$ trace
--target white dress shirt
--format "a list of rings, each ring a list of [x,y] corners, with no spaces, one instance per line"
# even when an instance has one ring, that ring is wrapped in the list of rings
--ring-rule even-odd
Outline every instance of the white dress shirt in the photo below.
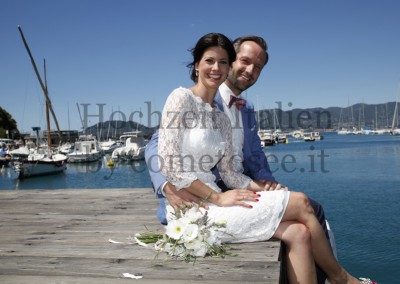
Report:
[[[234,155],[235,159],[238,159],[239,163],[235,163],[239,168],[235,169],[243,173],[243,166],[242,164],[244,159],[243,154],[244,135],[242,117],[240,112],[235,105],[232,105],[230,109],[228,106],[231,96],[237,96],[229,89],[225,83],[224,83],[219,87],[219,91],[222,98],[224,111],[230,119],[232,128],[232,140]]]

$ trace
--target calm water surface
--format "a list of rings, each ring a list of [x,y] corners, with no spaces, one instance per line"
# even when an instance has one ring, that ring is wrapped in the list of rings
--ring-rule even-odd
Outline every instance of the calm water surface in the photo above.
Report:
[[[335,235],[339,259],[343,266],[355,276],[370,277],[382,284],[400,283],[400,222],[398,214],[400,199],[400,138],[386,135],[352,136],[325,134],[325,140],[313,142],[299,142],[292,140],[287,143],[265,148],[265,152],[269,159],[271,168],[276,178],[282,183],[297,191],[303,191],[323,205],[327,217]],[[0,189],[22,190],[37,189],[82,189],[127,188],[152,187],[145,162],[125,163],[119,164],[113,169],[107,168],[104,161],[97,163],[77,165],[69,164],[65,174],[21,180],[16,180],[13,171],[8,169],[0,173]]]
[[[151,187],[151,183],[145,162],[143,161],[117,163],[113,169],[107,167],[105,157],[102,161],[90,163],[74,164],[68,164],[67,169],[64,173],[40,177],[29,178],[21,180],[15,179],[15,174],[12,169],[8,169],[1,174],[0,189],[94,189],[117,188],[136,188]]]
[[[335,235],[339,259],[346,269],[356,276],[370,277],[381,283],[400,283],[400,221],[398,216],[400,197],[400,137],[386,136],[345,136],[333,134],[325,134],[325,140],[318,142],[295,142],[266,149],[267,154],[277,163],[271,165],[277,179],[294,190],[303,191],[323,205],[327,217]],[[282,163],[282,161],[292,161],[293,163]]]

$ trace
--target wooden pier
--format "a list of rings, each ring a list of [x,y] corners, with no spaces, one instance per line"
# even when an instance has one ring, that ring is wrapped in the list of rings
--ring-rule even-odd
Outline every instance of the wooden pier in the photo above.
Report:
[[[120,283],[150,283],[154,284],[207,283],[279,283],[280,265],[278,258],[280,242],[274,241],[229,245],[236,256],[228,256],[223,259],[209,257],[198,259],[194,264],[172,259],[163,254],[156,258],[154,250],[130,242],[129,237],[146,230],[164,232],[163,226],[156,219],[157,200],[150,188],[131,188],[133,189],[59,190],[0,190],[0,283],[31,283],[45,284],[50,283],[83,283],[87,284]],[[121,277],[124,272],[144,277],[136,280]],[[109,240],[115,241],[121,243],[113,243]]]

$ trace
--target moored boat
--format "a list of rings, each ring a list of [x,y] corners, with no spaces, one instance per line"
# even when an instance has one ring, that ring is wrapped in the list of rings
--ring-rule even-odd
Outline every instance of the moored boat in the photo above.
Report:
[[[265,130],[259,130],[258,133],[258,135],[261,141],[261,147],[271,146],[275,144],[275,138],[272,132],[273,131]]]
[[[115,140],[111,139],[110,139],[106,141],[104,141],[99,143],[100,148],[102,149],[105,154],[112,154],[113,151],[117,148],[121,146],[119,142]]]
[[[66,170],[66,165],[67,157],[60,153],[54,152],[50,146],[50,142],[48,142],[48,145],[43,148],[38,147],[34,148],[21,147],[12,151],[11,152],[13,161],[12,166],[17,175],[17,178],[21,179],[25,178],[59,173]],[[32,129],[36,131],[36,145],[39,145],[40,138],[39,133],[40,128],[35,127]]]
[[[287,134],[283,132],[279,129],[278,129],[276,130],[275,130],[273,134],[275,138],[275,143],[286,143],[288,142],[287,138]]]
[[[296,139],[303,139],[304,131],[302,130],[294,130],[294,131],[290,133],[290,137],[291,136]]]
[[[305,132],[303,133],[303,137],[304,141],[309,142],[318,141],[323,139],[323,137],[319,132],[315,131],[313,132]]]
[[[12,164],[14,169],[17,174],[18,178],[25,178],[46,175],[60,173],[66,170],[66,165],[67,157],[62,154],[51,154],[53,155],[35,153],[29,155],[27,159],[20,161],[16,161]]]
[[[146,142],[141,131],[134,131],[132,132],[126,132],[121,135],[120,140],[124,142],[124,146],[115,149],[112,153],[112,159],[117,160],[130,161],[143,160],[145,151]]]
[[[46,115],[47,135],[47,145],[43,151],[39,150],[40,139],[39,135],[40,127],[35,127],[31,128],[36,132],[36,149],[30,149],[27,157],[22,157],[20,160],[13,162],[13,168],[19,178],[24,178],[43,175],[53,174],[63,172],[66,168],[66,162],[67,158],[65,155],[53,152],[51,147],[50,124],[50,112],[51,112],[59,134],[60,135],[57,119],[56,119],[48,93],[46,77],[46,64],[44,60],[44,84],[37,70],[36,64],[23,35],[21,28],[18,27],[26,49],[28,53],[40,84],[44,93],[46,100],[45,111]]]
[[[78,139],[74,144],[74,150],[67,154],[69,164],[70,163],[83,163],[90,162],[99,161],[102,156],[103,156],[103,152],[100,148],[98,143],[96,137],[92,135],[80,135]]]
[[[63,143],[60,147],[60,153],[65,154],[63,155],[67,155],[67,154],[72,152],[74,148],[74,144],[69,142],[65,142],[67,143]]]

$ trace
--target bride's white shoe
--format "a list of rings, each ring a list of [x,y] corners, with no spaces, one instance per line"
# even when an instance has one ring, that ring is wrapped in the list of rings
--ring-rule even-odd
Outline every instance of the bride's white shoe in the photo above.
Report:
[[[370,281],[372,280],[368,278],[364,278],[360,277],[359,279],[360,279],[362,284],[378,284],[378,282],[372,281]]]
[[[364,278],[360,277],[359,279],[360,279],[362,284],[378,284],[378,282],[372,281],[370,281],[372,280],[368,278]],[[326,279],[325,284],[329,284],[331,283],[327,280]]]

